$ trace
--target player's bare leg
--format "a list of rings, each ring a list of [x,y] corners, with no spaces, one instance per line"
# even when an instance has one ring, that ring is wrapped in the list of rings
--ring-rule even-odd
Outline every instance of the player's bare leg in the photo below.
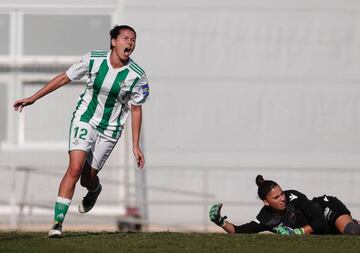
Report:
[[[55,204],[54,213],[54,224],[48,234],[49,238],[58,238],[62,237],[62,224],[64,220],[73,196],[75,190],[75,186],[80,177],[82,169],[84,165],[85,158],[87,153],[84,151],[78,150],[74,150],[69,152],[69,165],[67,170],[61,182],[59,187],[58,196]]]
[[[79,150],[72,150],[74,151],[70,151],[69,156],[70,159],[68,168],[60,184],[59,189],[58,196],[69,199],[72,199],[75,190],[75,186],[81,175],[87,153],[85,151]]]

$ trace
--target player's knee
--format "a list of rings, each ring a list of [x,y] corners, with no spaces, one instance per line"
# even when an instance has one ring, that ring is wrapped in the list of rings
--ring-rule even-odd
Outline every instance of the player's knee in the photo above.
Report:
[[[349,222],[351,223],[349,223],[345,226],[343,234],[348,235],[360,235],[360,225],[355,223]]]
[[[81,165],[75,164],[71,164],[68,169],[68,173],[70,177],[78,179],[80,177],[81,173],[81,169],[82,169]]]

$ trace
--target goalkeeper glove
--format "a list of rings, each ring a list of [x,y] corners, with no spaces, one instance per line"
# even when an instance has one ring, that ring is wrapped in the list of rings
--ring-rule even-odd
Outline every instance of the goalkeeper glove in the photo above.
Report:
[[[218,203],[216,204],[215,204],[210,208],[209,215],[210,220],[216,224],[217,225],[223,227],[225,224],[225,220],[227,217],[228,216],[224,216],[222,217],[220,212],[223,205],[222,203]]]
[[[302,228],[297,228],[293,229],[289,227],[285,226],[282,223],[273,229],[275,230],[277,234],[282,235],[301,235],[305,234],[304,229]]]

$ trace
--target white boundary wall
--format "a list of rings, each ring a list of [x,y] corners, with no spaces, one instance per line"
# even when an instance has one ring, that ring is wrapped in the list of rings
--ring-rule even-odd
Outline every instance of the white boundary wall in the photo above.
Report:
[[[114,15],[119,21],[133,25],[138,33],[138,43],[134,58],[145,68],[151,82],[151,99],[144,109],[144,136],[148,169],[148,181],[165,187],[191,189],[195,192],[202,192],[200,176],[204,169],[216,168],[207,187],[214,200],[227,202],[239,201],[236,207],[227,210],[236,221],[241,222],[252,218],[259,207],[255,195],[254,177],[260,172],[267,178],[276,180],[286,188],[297,188],[310,196],[325,193],[336,195],[352,208],[355,216],[360,216],[357,200],[359,196],[358,178],[360,139],[360,83],[360,5],[359,1],[311,0],[300,1],[262,0],[192,1],[138,0],[109,3],[121,7]],[[183,207],[170,208],[169,204],[158,207],[149,205],[150,221],[158,222],[164,214],[173,214],[168,223],[202,223],[206,219],[204,209],[200,207],[199,215],[192,215],[195,207],[190,207],[185,212]],[[160,198],[161,194],[149,191],[148,196],[150,203]],[[171,195],[174,200],[182,200],[175,195]]]

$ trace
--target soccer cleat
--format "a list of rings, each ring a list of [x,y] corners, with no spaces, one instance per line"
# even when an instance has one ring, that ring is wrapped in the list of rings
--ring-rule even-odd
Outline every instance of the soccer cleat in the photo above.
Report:
[[[93,208],[100,193],[102,189],[102,187],[100,183],[96,192],[91,192],[89,191],[85,197],[84,197],[82,201],[79,205],[78,208],[79,212],[83,214],[88,212],[89,211]]]
[[[62,223],[58,222],[59,223],[55,223],[52,227],[48,234],[48,237],[51,238],[61,238],[62,236]]]

